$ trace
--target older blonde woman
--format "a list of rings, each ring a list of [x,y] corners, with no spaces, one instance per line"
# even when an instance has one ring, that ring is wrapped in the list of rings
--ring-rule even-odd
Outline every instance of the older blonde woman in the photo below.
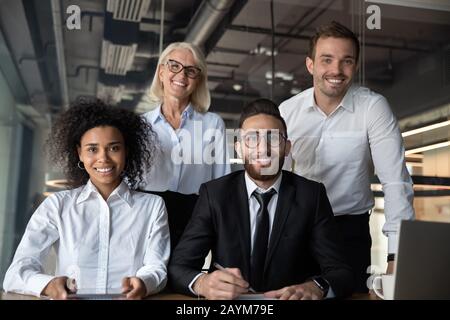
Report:
[[[207,111],[210,104],[210,95],[207,86],[207,67],[204,55],[195,45],[183,42],[171,43],[161,54],[150,90],[150,98],[160,103],[158,107],[144,115],[158,135],[160,147],[157,153],[155,163],[151,171],[146,174],[146,185],[144,189],[150,191],[171,191],[186,194],[197,194],[201,184],[208,181],[222,176],[230,172],[229,162],[227,158],[224,121],[217,115]]]

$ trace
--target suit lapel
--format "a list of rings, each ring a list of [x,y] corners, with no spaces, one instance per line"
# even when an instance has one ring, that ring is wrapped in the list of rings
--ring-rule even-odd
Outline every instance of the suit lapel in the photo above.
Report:
[[[238,234],[240,239],[242,255],[243,255],[244,267],[241,271],[243,273],[244,279],[248,279],[250,268],[250,219],[248,199],[248,195],[245,183],[244,172],[238,176],[237,191],[232,193],[236,198],[230,200],[231,208],[232,212],[235,216],[238,221],[238,226],[239,230]]]
[[[281,235],[285,225],[287,219],[295,201],[294,197],[295,193],[294,187],[290,184],[289,177],[286,173],[284,173],[282,179],[280,190],[277,202],[277,206],[274,218],[269,244],[267,255],[265,263],[265,270],[269,263],[278,244]]]

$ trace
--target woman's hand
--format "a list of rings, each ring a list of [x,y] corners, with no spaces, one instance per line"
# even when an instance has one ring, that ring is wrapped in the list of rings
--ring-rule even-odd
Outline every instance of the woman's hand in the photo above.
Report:
[[[64,277],[56,277],[50,281],[44,289],[43,288],[42,294],[51,298],[51,299],[60,300],[67,299],[69,293],[73,293],[77,291],[70,291],[67,287],[67,283],[68,277],[62,276]]]
[[[147,290],[145,285],[144,283],[140,278],[136,277],[125,277],[122,281],[122,293],[126,294],[126,298],[129,299],[133,299],[135,300],[144,298],[146,295]]]

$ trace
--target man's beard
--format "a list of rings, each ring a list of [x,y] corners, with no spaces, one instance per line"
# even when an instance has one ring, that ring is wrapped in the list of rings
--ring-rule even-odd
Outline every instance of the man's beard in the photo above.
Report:
[[[280,156],[277,170],[275,173],[269,172],[265,172],[270,170],[273,164],[272,163],[270,167],[264,167],[260,168],[260,172],[259,173],[257,169],[255,169],[254,165],[250,163],[249,159],[245,159],[244,167],[249,176],[255,180],[260,181],[266,181],[271,180],[277,177],[280,172],[281,171],[284,164],[284,156]]]

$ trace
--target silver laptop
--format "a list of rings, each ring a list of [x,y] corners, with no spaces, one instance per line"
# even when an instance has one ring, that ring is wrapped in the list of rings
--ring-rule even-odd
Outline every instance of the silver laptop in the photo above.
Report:
[[[450,223],[446,223],[419,221],[402,221],[400,229],[395,276],[394,299],[450,299]]]

